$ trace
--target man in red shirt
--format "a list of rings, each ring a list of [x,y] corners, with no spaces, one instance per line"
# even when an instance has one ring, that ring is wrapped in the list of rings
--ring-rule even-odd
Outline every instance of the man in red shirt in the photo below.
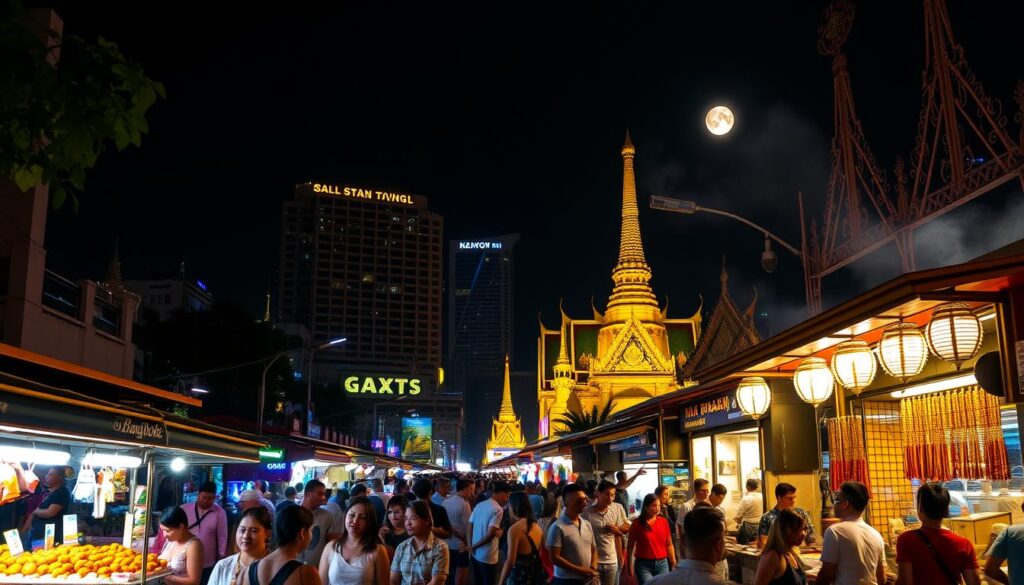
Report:
[[[961,575],[967,585],[979,585],[978,566],[973,544],[966,538],[942,527],[942,519],[947,517],[950,499],[948,491],[940,483],[925,483],[919,489],[917,495],[917,511],[922,523],[922,528],[902,533],[897,540],[897,552],[898,574],[896,585],[925,585],[958,583]]]

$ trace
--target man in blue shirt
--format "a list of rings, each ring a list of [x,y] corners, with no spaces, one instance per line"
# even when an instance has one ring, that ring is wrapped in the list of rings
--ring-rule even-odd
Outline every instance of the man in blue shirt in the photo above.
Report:
[[[1007,527],[999,534],[986,554],[985,575],[994,581],[1009,585],[1024,585],[1024,524],[1015,524]],[[1002,572],[1000,567],[1004,560],[1008,560],[1008,568],[1009,576]],[[1024,503],[1021,510],[1024,511]]]

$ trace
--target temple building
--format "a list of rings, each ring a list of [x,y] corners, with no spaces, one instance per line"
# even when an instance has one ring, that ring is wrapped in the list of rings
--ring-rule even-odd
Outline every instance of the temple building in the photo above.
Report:
[[[584,412],[612,401],[612,411],[618,411],[682,387],[684,380],[682,369],[697,344],[701,329],[700,307],[688,318],[669,318],[667,303],[660,305],[651,286],[652,271],[645,258],[639,223],[634,168],[635,149],[628,134],[621,152],[623,163],[622,208],[619,256],[612,272],[613,288],[604,315],[594,307],[591,319],[572,318],[562,310],[560,327],[548,329],[541,320],[538,344],[538,373],[539,438],[555,435],[558,420],[569,410]]]
[[[490,438],[486,441],[484,463],[496,460],[521,450],[526,444],[522,429],[520,418],[515,415],[512,400],[509,367],[509,359],[506,355],[504,371],[504,383],[501,406],[497,417],[492,420],[492,426]]]

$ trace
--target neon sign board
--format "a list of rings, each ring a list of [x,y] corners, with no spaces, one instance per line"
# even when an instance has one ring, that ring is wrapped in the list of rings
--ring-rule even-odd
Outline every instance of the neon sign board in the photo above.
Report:
[[[413,195],[382,191],[366,188],[315,183],[312,190],[316,193],[336,195],[348,198],[371,200],[383,203],[397,203],[407,205],[414,205]]]
[[[479,242],[467,241],[458,243],[460,250],[498,250],[502,249],[502,242],[493,242],[481,241]]]

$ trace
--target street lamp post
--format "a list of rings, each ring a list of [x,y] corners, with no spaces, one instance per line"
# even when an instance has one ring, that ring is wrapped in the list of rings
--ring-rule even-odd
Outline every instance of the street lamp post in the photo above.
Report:
[[[265,405],[266,377],[269,370],[276,361],[286,355],[298,351],[308,351],[310,356],[309,361],[309,369],[307,375],[307,398],[306,403],[307,433],[308,431],[309,411],[311,403],[312,355],[317,351],[345,342],[348,338],[339,338],[314,346],[306,345],[300,348],[291,349],[280,352],[271,358],[263,370],[261,378],[260,391],[258,403],[257,434],[262,434],[263,426],[263,418]]]
[[[774,241],[799,259],[804,273],[805,287],[808,311],[813,311],[806,254],[767,229],[735,213],[701,206],[694,201],[678,199],[661,195],[650,195],[650,207],[653,209],[689,215],[694,215],[700,212],[723,216],[740,222],[751,227],[764,234],[765,238],[765,249],[762,254],[762,266],[766,272],[771,273],[777,268],[778,261],[777,256],[771,247],[771,242]]]

